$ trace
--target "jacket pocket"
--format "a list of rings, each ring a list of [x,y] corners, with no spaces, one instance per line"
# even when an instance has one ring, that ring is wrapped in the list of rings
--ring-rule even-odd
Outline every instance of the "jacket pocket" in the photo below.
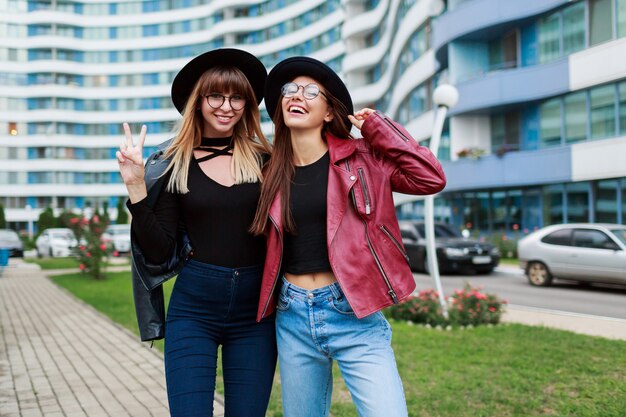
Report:
[[[369,216],[373,213],[375,208],[373,191],[371,187],[372,182],[369,179],[368,173],[364,167],[357,168],[358,184],[354,187],[356,196],[356,203],[359,213],[363,215]]]
[[[388,239],[393,244],[403,257],[406,261],[408,265],[409,263],[409,258],[403,246],[398,239],[394,237],[392,233],[383,225],[379,225],[380,230],[383,232]]]

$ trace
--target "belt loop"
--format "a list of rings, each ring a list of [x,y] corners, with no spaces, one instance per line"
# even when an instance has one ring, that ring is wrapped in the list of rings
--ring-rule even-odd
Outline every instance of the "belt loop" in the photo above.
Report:
[[[332,283],[334,284],[329,285],[331,291],[336,300],[341,300],[342,296],[342,292],[338,284],[336,283]]]

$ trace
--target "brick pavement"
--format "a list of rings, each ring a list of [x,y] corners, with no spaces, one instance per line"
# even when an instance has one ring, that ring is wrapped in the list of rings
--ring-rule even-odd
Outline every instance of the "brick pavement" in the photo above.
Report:
[[[0,278],[0,417],[79,417],[168,416],[162,355],[159,351],[139,342],[138,338],[92,308],[50,282],[35,265],[12,260]],[[223,416],[223,406],[216,400],[215,416]]]

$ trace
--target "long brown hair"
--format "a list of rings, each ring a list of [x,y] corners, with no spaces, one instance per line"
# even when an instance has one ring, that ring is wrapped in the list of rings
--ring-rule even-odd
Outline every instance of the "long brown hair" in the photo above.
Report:
[[[278,192],[281,196],[281,218],[284,230],[290,233],[295,233],[295,225],[290,208],[290,190],[295,171],[294,156],[290,131],[285,124],[282,109],[282,94],[273,116],[273,121],[275,126],[274,145],[272,157],[266,167],[265,174],[265,180],[263,184],[255,218],[250,229],[253,234],[260,235],[264,233],[268,224],[269,209]],[[350,138],[350,131],[344,122],[347,118],[348,113],[345,105],[329,92],[325,91],[327,101],[333,115],[332,121],[324,123],[322,130],[322,139],[326,142],[326,132],[340,138]]]
[[[199,110],[205,95],[211,92],[235,92],[244,96],[246,100],[244,114],[234,128],[233,135],[233,155],[231,165],[231,171],[236,184],[263,181],[262,167],[262,153],[271,154],[271,146],[261,131],[260,122],[260,114],[253,90],[246,76],[237,68],[230,66],[221,66],[209,69],[198,79],[187,101],[183,112],[183,116],[177,127],[178,132],[171,144],[165,152],[164,156],[172,159],[165,172],[173,171],[166,187],[168,191],[184,194],[189,191],[187,185],[189,168],[194,148],[200,145],[204,120],[202,114]]]

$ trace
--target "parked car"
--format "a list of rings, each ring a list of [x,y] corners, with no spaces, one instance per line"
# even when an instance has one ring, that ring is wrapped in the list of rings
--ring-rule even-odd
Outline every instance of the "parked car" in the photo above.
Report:
[[[24,253],[24,249],[23,244],[18,234],[14,230],[8,229],[0,229],[0,248],[9,250],[9,257],[23,257]]]
[[[78,242],[70,228],[51,228],[43,231],[36,240],[36,248],[38,257],[46,256],[55,257],[65,257],[75,254],[78,244]]]
[[[102,240],[106,243],[110,245],[111,249],[117,254],[126,253],[130,253],[130,224],[121,224],[117,225],[112,225],[108,226],[102,236]]]
[[[490,244],[473,239],[464,237],[449,225],[442,223],[435,223],[435,241],[439,268],[441,272],[472,272],[484,274],[491,273],[500,262],[500,253],[498,249]],[[428,272],[426,249],[425,228],[424,222],[416,221],[399,221],[403,244],[409,258],[409,263],[412,270]]]
[[[563,224],[547,226],[521,239],[518,243],[518,255],[520,266],[524,269],[530,285],[538,286],[548,286],[552,284],[554,278],[558,278],[583,282],[600,282],[626,284],[626,226],[615,224],[599,224],[584,223],[580,224]]]

